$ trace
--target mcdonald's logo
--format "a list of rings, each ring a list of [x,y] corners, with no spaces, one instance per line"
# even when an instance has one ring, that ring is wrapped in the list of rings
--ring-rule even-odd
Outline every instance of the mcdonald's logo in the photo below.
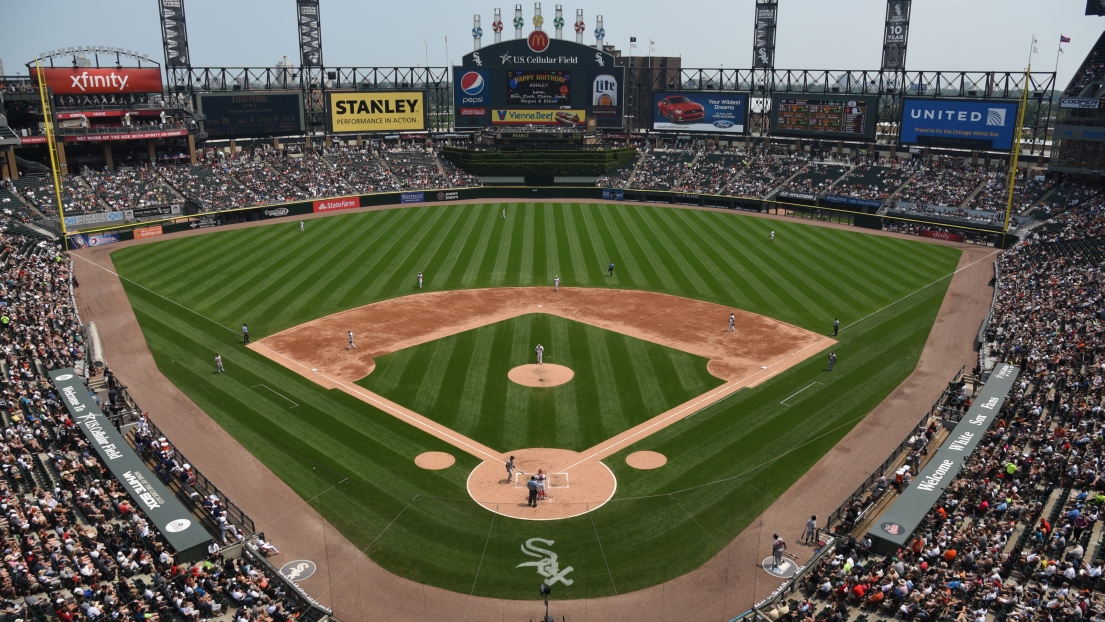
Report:
[[[550,40],[548,35],[546,32],[539,30],[534,30],[528,37],[527,42],[529,47],[533,52],[540,53],[545,51],[549,46]]]

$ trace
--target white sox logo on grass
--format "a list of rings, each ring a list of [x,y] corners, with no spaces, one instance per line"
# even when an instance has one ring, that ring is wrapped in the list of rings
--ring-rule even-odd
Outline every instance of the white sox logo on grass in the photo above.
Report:
[[[537,573],[545,578],[544,583],[550,587],[558,581],[567,586],[573,585],[574,580],[565,578],[567,574],[573,571],[573,567],[569,566],[561,570],[557,560],[557,554],[549,550],[539,547],[534,543],[539,543],[550,547],[555,544],[555,541],[538,538],[530,538],[521,547],[522,552],[528,556],[538,558],[537,561],[524,562],[515,567],[517,568],[532,566],[537,569]]]

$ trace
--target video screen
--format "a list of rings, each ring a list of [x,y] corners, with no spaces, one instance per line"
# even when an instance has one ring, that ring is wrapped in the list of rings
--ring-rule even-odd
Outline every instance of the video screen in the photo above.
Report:
[[[783,97],[777,96],[773,99],[772,122],[772,131],[784,134],[832,137],[847,139],[870,138],[874,136],[875,124],[877,117],[877,101],[872,97],[835,96]]]
[[[507,104],[513,106],[556,106],[571,105],[571,71],[507,71]]]

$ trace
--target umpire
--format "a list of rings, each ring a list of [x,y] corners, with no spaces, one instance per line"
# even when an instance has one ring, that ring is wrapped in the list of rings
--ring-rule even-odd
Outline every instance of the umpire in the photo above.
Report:
[[[537,497],[538,487],[535,476],[531,476],[527,484],[529,492],[528,501],[529,505],[535,508],[537,507]]]

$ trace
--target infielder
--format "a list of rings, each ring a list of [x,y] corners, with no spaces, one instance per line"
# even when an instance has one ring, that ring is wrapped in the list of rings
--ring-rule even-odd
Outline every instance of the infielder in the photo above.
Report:
[[[554,276],[554,291],[558,292],[560,283],[560,279],[559,276]]]
[[[735,313],[731,312],[729,319],[728,327],[727,332],[731,332],[735,331]]]
[[[418,285],[419,289],[422,289],[423,283],[423,274],[422,272],[418,272],[417,277]]]
[[[538,366],[543,364],[543,355],[544,349],[542,345],[538,344],[535,349],[536,358]]]
[[[215,356],[215,361],[217,369],[217,373],[224,373],[224,369],[222,357],[218,352]]]
[[[347,346],[347,350],[354,349],[357,347],[354,342],[354,336],[351,330],[348,330],[347,333],[348,342]]]

